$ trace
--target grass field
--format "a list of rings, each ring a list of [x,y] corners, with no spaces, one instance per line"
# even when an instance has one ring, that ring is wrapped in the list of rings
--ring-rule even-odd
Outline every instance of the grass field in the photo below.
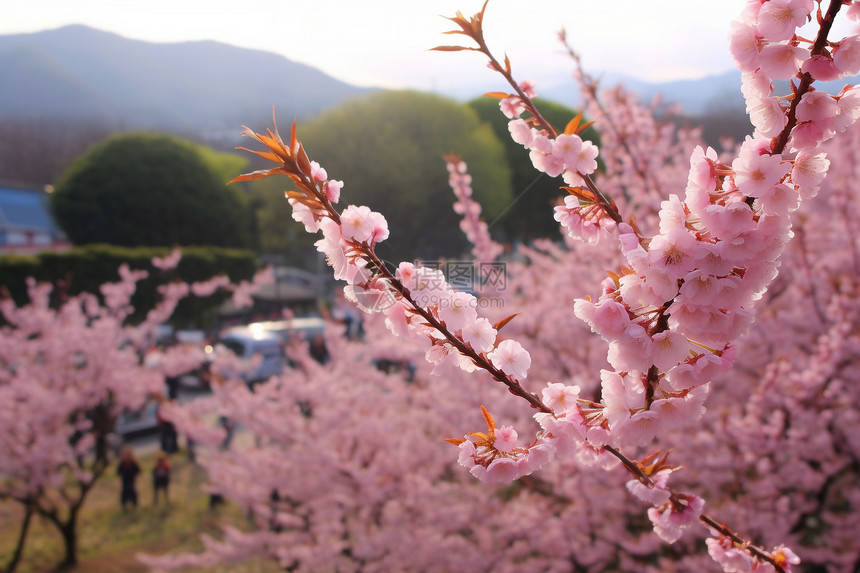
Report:
[[[199,537],[202,532],[219,537],[219,523],[228,522],[241,529],[250,525],[238,507],[228,502],[213,509],[209,509],[209,495],[201,489],[206,477],[205,470],[190,462],[181,451],[171,457],[172,470],[169,503],[154,506],[150,473],[155,461],[154,453],[138,457],[142,472],[138,479],[139,506],[134,510],[123,512],[119,506],[120,483],[114,468],[110,469],[90,494],[80,516],[79,529],[79,565],[70,571],[77,573],[142,573],[150,570],[135,559],[138,553],[164,554],[185,551],[199,551],[202,547]],[[52,526],[41,518],[33,518],[22,562],[16,572],[51,572],[62,559],[62,540]],[[22,512],[16,503],[0,502],[0,569],[8,563],[18,534]],[[274,562],[261,561],[206,570],[227,572],[264,573],[279,571]],[[189,573],[196,569],[185,569]]]

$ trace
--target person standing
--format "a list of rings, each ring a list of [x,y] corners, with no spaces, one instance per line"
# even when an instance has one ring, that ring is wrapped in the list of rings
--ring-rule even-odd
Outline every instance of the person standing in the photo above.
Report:
[[[117,472],[121,479],[121,493],[120,500],[122,510],[126,509],[127,504],[131,504],[132,508],[137,508],[138,496],[136,488],[136,480],[137,476],[140,472],[140,468],[134,456],[130,446],[126,445],[121,449],[119,462]]]
[[[162,416],[161,409],[164,402],[161,402],[156,411],[157,422],[159,430],[161,450],[168,454],[172,454],[178,451],[178,434],[173,423]]]
[[[157,456],[156,465],[152,472],[153,480],[154,504],[158,505],[159,491],[163,491],[165,502],[169,502],[168,489],[170,478],[170,474],[171,466],[164,451],[160,451]]]

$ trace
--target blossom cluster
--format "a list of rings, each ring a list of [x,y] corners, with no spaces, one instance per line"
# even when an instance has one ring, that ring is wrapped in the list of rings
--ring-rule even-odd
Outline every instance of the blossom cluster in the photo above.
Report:
[[[742,33],[754,29],[757,46],[765,55],[769,48],[799,56],[789,75],[801,78],[792,105],[777,104],[779,121],[758,125],[756,134],[744,142],[731,166],[721,163],[713,149],[694,151],[684,201],[673,194],[661,204],[659,234],[645,238],[631,224],[618,225],[618,237],[627,266],[606,280],[599,300],[581,299],[575,303],[575,313],[609,344],[607,359],[615,371],[602,371],[602,401],[556,410],[554,418],[543,413],[536,416],[550,435],[561,436],[567,430],[559,426],[559,420],[572,421],[580,438],[595,446],[646,445],[663,430],[699,417],[708,381],[730,367],[736,355],[732,342],[744,334],[754,316],[754,306],[777,273],[778,259],[791,235],[790,214],[798,208],[801,199],[816,195],[829,163],[816,146],[857,119],[851,88],[836,96],[812,90],[810,77],[803,74],[799,48],[781,46],[778,42],[789,39],[797,43],[793,28],[809,17],[813,2],[765,2],[758,17],[747,14],[749,25],[734,27],[732,45],[739,45]],[[666,511],[648,510],[656,532],[670,542],[678,539],[675,523],[689,508],[702,507],[695,499],[679,511],[678,503],[666,504]],[[754,74],[772,91],[766,55],[759,60],[741,61],[747,88]],[[791,25],[790,39],[772,26],[774,9],[783,16],[800,6],[807,8],[799,17],[779,18]],[[528,145],[519,127],[511,129],[515,140]],[[807,57],[822,57],[823,51],[813,46]],[[786,150],[798,152],[794,158],[783,157]],[[661,492],[663,486],[652,482],[649,486]],[[784,140],[777,138],[787,128]]]
[[[856,87],[847,87],[836,96],[808,87],[815,81],[834,81],[860,72],[860,36],[851,35],[838,41],[810,41],[797,34],[796,29],[811,19],[815,6],[813,0],[775,0],[765,3],[748,3],[740,22],[734,22],[730,36],[730,49],[743,76],[743,92],[752,123],[761,137],[776,138],[787,134],[786,127],[791,130],[791,149],[798,151],[812,148],[847,128],[860,114],[860,94]],[[792,87],[794,98],[777,97],[773,95],[773,80],[797,80],[800,84]],[[832,2],[827,14],[818,13],[821,23],[829,28],[839,4]],[[849,18],[856,20],[859,14],[855,4],[847,10]],[[789,113],[792,109],[797,121],[797,126],[789,126]]]
[[[588,125],[580,127],[576,119],[560,134],[556,134],[550,125],[543,125],[536,114],[526,120],[520,117],[528,110],[536,113],[535,107],[525,104],[536,96],[534,82],[524,81],[519,87],[526,100],[517,95],[511,95],[501,100],[500,106],[504,114],[510,118],[508,126],[513,141],[528,149],[533,166],[539,171],[553,177],[562,176],[564,181],[572,187],[571,194],[564,199],[564,204],[555,208],[555,218],[572,238],[583,240],[593,245],[599,241],[600,237],[614,231],[615,221],[607,215],[604,207],[594,194],[594,190],[588,191],[583,189],[597,168],[598,147],[590,141],[583,139],[576,133]]]
[[[577,300],[576,313],[610,344],[608,362],[616,369],[615,375],[604,374],[605,419],[610,430],[619,430],[641,415],[644,423],[647,413],[661,408],[665,398],[689,397],[692,391],[729,366],[733,359],[732,344],[752,323],[754,305],[778,271],[778,258],[791,235],[789,214],[798,208],[801,199],[815,196],[826,173],[829,161],[792,132],[786,145],[759,133],[745,141],[730,166],[719,162],[715,151],[698,148],[693,154],[684,202],[674,195],[661,204],[659,234],[645,239],[631,225],[619,224],[619,239],[627,267],[604,283],[604,291],[598,301]],[[822,92],[808,91],[799,98],[796,129],[817,130],[822,122],[830,126],[831,117],[812,118],[802,112],[806,96]],[[770,26],[764,25],[757,36],[764,46]],[[794,158],[785,158],[783,152],[788,146],[799,151]],[[780,108],[786,123],[789,110]],[[745,28],[736,27],[733,39]],[[618,385],[616,376],[621,376],[625,383]],[[621,411],[621,420],[612,413]],[[766,16],[771,9],[762,8]]]

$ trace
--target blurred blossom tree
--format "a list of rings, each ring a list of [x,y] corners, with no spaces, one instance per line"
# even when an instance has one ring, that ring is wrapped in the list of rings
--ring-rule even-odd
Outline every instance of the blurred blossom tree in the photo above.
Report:
[[[180,300],[192,293],[202,298],[222,289],[231,291],[237,308],[249,304],[249,293],[269,278],[267,273],[258,274],[254,282],[231,283],[225,275],[194,283],[172,282],[159,287],[161,298],[139,323],[128,321],[133,311],[130,302],[138,283],[148,272],[121,267],[118,281],[101,285],[98,293],[83,293],[72,297],[64,296],[58,306],[50,306],[52,285],[29,282],[29,303],[19,306],[7,295],[0,299],[0,422],[0,500],[18,502],[24,510],[18,539],[2,541],[16,544],[5,570],[12,572],[21,562],[31,518],[36,514],[55,527],[63,540],[64,557],[61,568],[77,564],[80,512],[98,480],[110,472],[114,457],[111,439],[119,414],[141,408],[148,398],[164,400],[166,377],[175,377],[199,367],[206,358],[202,348],[178,346],[162,351],[153,349],[156,339],[156,327],[169,319]],[[165,270],[175,267],[182,256],[178,249],[168,256],[152,260],[153,266]]]

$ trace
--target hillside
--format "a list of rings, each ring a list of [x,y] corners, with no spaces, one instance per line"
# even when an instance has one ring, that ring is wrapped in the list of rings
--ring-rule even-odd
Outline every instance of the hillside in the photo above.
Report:
[[[4,78],[0,96],[0,119],[58,118],[77,120],[94,120],[133,127],[164,128],[176,131],[215,132],[260,118],[274,105],[282,117],[308,117],[347,98],[369,91],[337,80],[314,68],[268,52],[240,48],[213,41],[200,41],[177,43],[153,43],[129,39],[79,24],[42,32],[0,36],[0,77]]]

